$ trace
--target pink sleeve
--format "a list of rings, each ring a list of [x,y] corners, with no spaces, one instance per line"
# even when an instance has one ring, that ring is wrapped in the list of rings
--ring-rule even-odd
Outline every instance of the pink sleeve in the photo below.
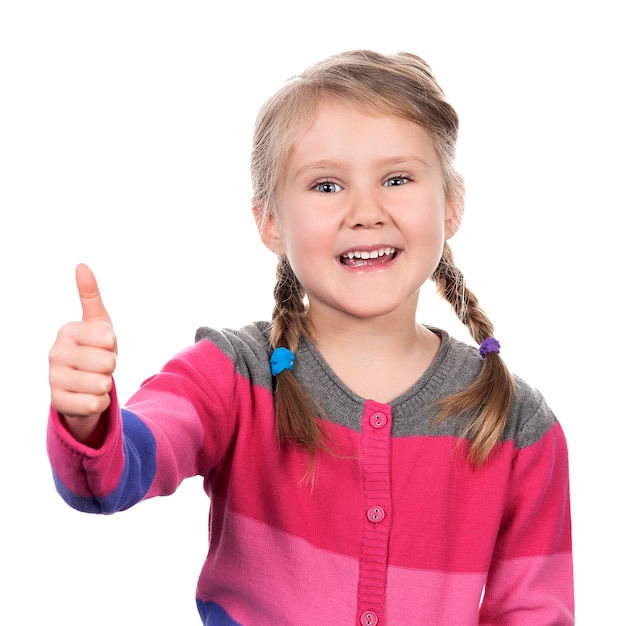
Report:
[[[574,605],[568,459],[565,437],[559,424],[555,423],[537,442],[518,451],[511,475],[508,502],[500,532],[495,547],[480,614],[480,625],[521,626],[530,624],[555,625],[574,625]]]
[[[159,374],[148,379],[130,399],[125,408],[121,409],[114,389],[108,413],[108,432],[102,448],[94,449],[77,442],[65,428],[55,410],[50,413],[47,442],[49,456],[57,489],[68,504],[80,510],[97,513],[110,513],[127,508],[147,497],[172,494],[185,478],[200,474],[206,475],[221,458],[234,432],[237,412],[233,410],[237,377],[232,359],[207,340],[184,351],[168,362]]]

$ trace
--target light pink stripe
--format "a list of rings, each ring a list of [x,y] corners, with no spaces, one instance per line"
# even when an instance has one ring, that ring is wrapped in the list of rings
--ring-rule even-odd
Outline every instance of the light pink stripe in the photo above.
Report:
[[[192,402],[182,396],[160,390],[155,391],[147,387],[138,392],[128,404],[128,408],[138,415],[149,427],[156,441],[159,462],[156,475],[147,496],[168,495],[174,492],[182,480],[199,472],[199,468],[195,465],[204,435],[201,422]],[[176,425],[170,427],[170,421]],[[151,417],[144,417],[144,413]]]
[[[356,603],[358,574],[357,560],[315,547],[305,540],[237,514],[227,512],[220,546],[215,546],[214,559],[206,564],[198,590],[200,599],[218,602],[237,622],[261,625],[353,624],[357,611]],[[491,583],[484,601],[484,617],[478,618],[481,594],[487,576],[485,572],[459,573],[418,570],[391,566],[388,570],[385,625],[414,624],[436,624],[440,626],[472,626],[494,624],[508,626],[526,624],[571,624],[571,585],[557,577],[569,555],[517,559],[499,564],[492,573]]]
[[[516,626],[523,624],[549,624],[553,626],[569,626],[574,624],[574,606],[571,552],[499,561],[492,566],[489,583],[483,604],[483,618],[481,625]]]
[[[474,626],[478,624],[478,611],[482,591],[486,578],[486,573],[455,573],[419,570],[395,567],[389,567],[387,587],[388,592],[386,616],[388,625],[413,624],[431,624],[439,626]]]
[[[307,541],[237,514],[226,513],[221,542],[214,553],[215,559],[206,562],[198,587],[198,597],[203,600],[211,600],[221,605],[232,618],[244,624],[259,626],[322,624],[346,624],[353,623],[356,612],[356,589],[358,577],[358,564],[356,560],[314,547]]]

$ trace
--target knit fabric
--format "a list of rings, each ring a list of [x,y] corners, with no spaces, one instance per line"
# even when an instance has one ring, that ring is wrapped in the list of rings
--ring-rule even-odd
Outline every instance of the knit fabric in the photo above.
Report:
[[[461,438],[464,417],[451,417],[433,426],[436,400],[469,385],[484,364],[477,350],[437,330],[443,341],[436,359],[414,387],[388,405],[358,397],[341,383],[312,344],[304,339],[296,352],[293,373],[328,415],[321,423],[332,444],[333,454],[319,452],[311,482],[305,479],[310,466],[308,455],[292,443],[279,445],[275,428],[267,322],[236,330],[198,329],[195,344],[174,357],[121,408],[113,391],[105,444],[96,451],[73,440],[53,410],[49,418],[48,451],[58,492],[71,506],[88,513],[110,513],[127,508],[149,497],[172,494],[183,479],[201,474],[210,503],[209,552],[200,574],[197,589],[197,606],[204,625],[287,626],[330,625],[428,626],[573,624],[573,594],[567,448],[562,429],[540,394],[518,378],[515,399],[503,438],[482,469],[474,470],[466,462],[467,442]]]

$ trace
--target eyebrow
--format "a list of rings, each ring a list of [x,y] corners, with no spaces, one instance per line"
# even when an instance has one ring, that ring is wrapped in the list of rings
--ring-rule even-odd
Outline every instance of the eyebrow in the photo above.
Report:
[[[383,158],[375,161],[375,164],[379,166],[390,165],[394,165],[398,164],[407,163],[411,164],[415,166],[424,167],[430,167],[430,163],[425,159],[417,155],[410,154],[412,155],[401,155],[388,158]]]
[[[404,163],[423,168],[430,168],[430,163],[423,158],[417,155],[399,155],[397,156],[380,158],[373,162],[376,167],[380,167],[404,164]],[[341,162],[325,159],[310,163],[306,163],[295,172],[295,178],[299,177],[308,172],[313,172],[317,170],[334,169],[343,169],[345,165]]]

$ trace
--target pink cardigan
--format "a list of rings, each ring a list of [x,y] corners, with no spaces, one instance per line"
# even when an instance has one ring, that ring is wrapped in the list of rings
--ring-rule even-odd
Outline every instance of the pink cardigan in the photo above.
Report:
[[[296,445],[277,445],[266,322],[233,331],[199,330],[196,343],[170,360],[160,373],[147,380],[121,411],[113,393],[106,441],[98,451],[73,441],[53,410],[49,420],[48,451],[58,492],[71,506],[87,512],[110,513],[125,509],[149,497],[172,494],[183,479],[201,474],[210,501],[209,552],[197,582],[197,606],[204,624],[259,626],[358,625],[378,626],[551,625],[573,625],[573,590],[567,448],[560,425],[538,392],[518,379],[516,397],[502,442],[481,470],[472,470],[465,460],[466,442],[459,437],[464,418],[448,418],[433,428],[434,401],[467,385],[483,364],[476,350],[439,331],[443,342],[436,360],[412,389],[387,405],[358,397],[340,382],[311,343],[304,339],[296,353],[294,373],[330,418],[322,424],[332,440],[336,456],[320,453],[313,483],[304,480],[309,459]]]

